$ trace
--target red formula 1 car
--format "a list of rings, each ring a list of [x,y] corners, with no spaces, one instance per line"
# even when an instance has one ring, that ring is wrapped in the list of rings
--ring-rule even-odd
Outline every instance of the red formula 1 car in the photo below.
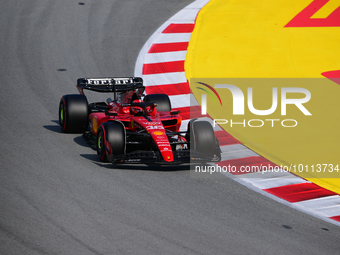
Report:
[[[139,76],[129,78],[81,78],[77,80],[77,87],[80,94],[65,95],[61,98],[59,106],[59,122],[63,132],[70,133],[83,133],[85,138],[94,146],[101,161],[108,161],[112,163],[152,163],[169,164],[197,162],[217,162],[221,160],[221,155],[218,141],[215,137],[213,129],[210,123],[206,121],[192,120],[188,123],[188,128],[185,132],[180,131],[181,121],[180,112],[172,110],[169,97],[165,94],[152,94],[144,96],[143,80]],[[87,98],[84,94],[84,89],[112,94],[113,99],[109,98],[104,102],[88,103]]]

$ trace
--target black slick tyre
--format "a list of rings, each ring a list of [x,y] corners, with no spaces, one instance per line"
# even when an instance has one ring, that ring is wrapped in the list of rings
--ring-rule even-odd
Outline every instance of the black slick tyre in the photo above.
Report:
[[[61,127],[63,132],[68,133],[83,133],[87,130],[88,124],[88,117],[89,113],[88,108],[88,103],[86,97],[83,95],[73,94],[75,95],[64,95],[61,99],[59,105],[59,123]]]
[[[157,105],[156,109],[158,110],[156,111],[171,111],[171,103],[168,95],[164,94],[149,94],[151,95],[146,95],[144,98],[144,102],[155,102]]]
[[[214,131],[211,124],[209,122],[205,121],[194,121],[191,126],[190,135],[191,149],[195,149],[194,150],[204,154],[209,157],[213,158],[215,153],[216,145],[216,140],[215,136]]]
[[[126,136],[125,129],[122,123],[116,121],[108,122],[101,124],[98,130],[97,135],[97,154],[99,158],[103,163],[108,161],[112,162],[113,157],[120,155],[125,154],[126,149]]]

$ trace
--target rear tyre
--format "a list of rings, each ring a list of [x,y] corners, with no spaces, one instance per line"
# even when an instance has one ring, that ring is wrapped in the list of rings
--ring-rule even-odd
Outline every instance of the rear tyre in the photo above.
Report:
[[[61,98],[59,106],[59,123],[61,127],[63,132],[68,133],[83,133],[87,130],[88,124],[88,117],[89,113],[88,108],[88,103],[86,97],[83,95],[79,95],[76,94],[72,95],[65,95]]]
[[[149,94],[151,95],[146,95],[144,98],[144,102],[155,102],[157,105],[156,109],[158,110],[156,111],[171,111],[171,103],[168,95],[164,94]]]
[[[191,149],[195,149],[194,150],[204,154],[209,157],[213,158],[215,154],[216,146],[216,140],[215,136],[214,131],[211,124],[209,122],[205,121],[195,121],[188,127],[191,127],[189,133],[190,131],[190,137]]]
[[[126,142],[126,138],[125,129],[122,123],[115,121],[113,122],[108,122],[101,124],[98,130],[97,137],[97,153],[99,158],[102,162],[106,162],[110,161],[111,163],[113,156],[125,154]]]

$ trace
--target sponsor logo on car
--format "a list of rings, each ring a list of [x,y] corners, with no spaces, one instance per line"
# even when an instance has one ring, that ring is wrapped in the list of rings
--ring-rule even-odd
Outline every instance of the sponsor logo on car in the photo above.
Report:
[[[92,121],[92,126],[93,132],[97,133],[98,128],[98,124],[97,117],[94,117]]]
[[[162,126],[147,126],[146,128],[147,130],[154,129],[159,129],[164,130],[164,127]]]
[[[165,133],[161,131],[154,131],[153,134],[157,136],[163,135]]]

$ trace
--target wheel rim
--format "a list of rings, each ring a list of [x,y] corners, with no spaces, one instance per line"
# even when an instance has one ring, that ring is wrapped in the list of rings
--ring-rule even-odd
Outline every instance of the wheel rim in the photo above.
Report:
[[[98,141],[98,149],[101,150],[102,146],[102,136],[99,136]]]
[[[64,127],[64,105],[62,102],[60,105],[60,114],[59,119],[60,125],[63,129]]]
[[[63,117],[64,111],[62,107],[61,112],[60,116],[62,122],[64,119],[64,115]]]
[[[99,157],[101,160],[102,161],[104,160],[105,152],[104,147],[104,143],[103,145],[104,141],[103,133],[101,130],[98,134],[97,149],[97,153]]]

